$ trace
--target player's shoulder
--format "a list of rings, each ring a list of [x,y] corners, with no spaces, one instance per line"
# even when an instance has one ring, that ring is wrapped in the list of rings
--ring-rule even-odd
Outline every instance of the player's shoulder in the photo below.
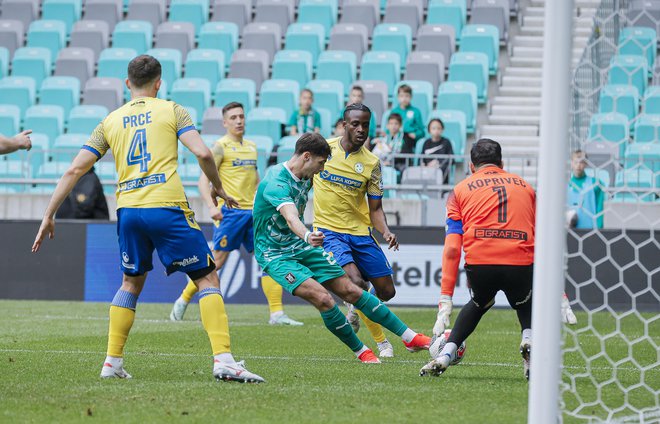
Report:
[[[334,137],[326,139],[327,142],[330,146],[332,150],[339,147],[339,142],[341,139],[341,137]]]

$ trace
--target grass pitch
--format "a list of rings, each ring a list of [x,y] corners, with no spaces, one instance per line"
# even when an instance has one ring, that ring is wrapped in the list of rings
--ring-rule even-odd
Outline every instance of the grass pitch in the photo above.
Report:
[[[528,383],[523,377],[518,345],[520,336],[516,316],[511,310],[491,310],[467,342],[467,353],[462,364],[452,368],[440,378],[419,378],[418,371],[429,359],[427,352],[409,354],[396,336],[388,334],[395,347],[395,357],[379,365],[364,365],[324,327],[318,313],[310,306],[287,306],[286,311],[291,317],[304,321],[305,327],[275,327],[267,325],[267,306],[228,305],[233,353],[237,360],[245,360],[248,369],[263,376],[268,383],[259,385],[216,382],[212,377],[210,345],[201,324],[197,305],[190,305],[185,321],[176,323],[167,320],[170,304],[141,304],[126,348],[125,367],[133,376],[133,380],[100,380],[99,373],[105,356],[108,304],[73,302],[0,301],[3,316],[0,324],[0,422],[181,422],[245,422],[284,423],[313,422],[374,422],[517,423],[526,421]],[[398,315],[414,329],[429,334],[435,318],[435,309],[393,308]],[[364,342],[376,349],[365,328],[358,333]],[[647,383],[660,385],[660,373],[655,369]],[[590,340],[597,348],[598,339]]]

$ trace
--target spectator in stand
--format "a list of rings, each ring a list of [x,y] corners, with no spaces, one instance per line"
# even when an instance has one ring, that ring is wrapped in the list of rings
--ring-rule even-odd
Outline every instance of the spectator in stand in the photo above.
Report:
[[[415,141],[421,140],[425,135],[425,129],[422,118],[421,113],[419,109],[411,105],[412,96],[413,92],[411,87],[403,83],[397,90],[397,96],[398,106],[393,108],[390,112],[398,114],[402,117],[403,123],[403,132],[411,139]]]
[[[76,184],[71,192],[66,198],[57,212],[56,218],[63,219],[109,220],[109,215],[108,208],[101,183],[94,171],[94,166],[87,173],[82,176]]]
[[[343,119],[338,119],[335,123],[333,131],[332,137],[343,137],[343,136],[345,132],[343,123]]]
[[[454,153],[450,140],[442,136],[444,128],[444,124],[440,118],[434,118],[430,120],[427,128],[430,135],[424,142],[422,149],[423,155],[453,155]],[[449,166],[453,164],[453,159],[449,158],[423,158],[422,161],[423,165],[428,167],[441,168],[443,173],[444,184],[447,184],[449,180]]]
[[[582,150],[577,150],[572,153],[571,160],[571,177],[567,189],[567,198],[568,208],[573,211],[573,216],[576,216],[574,227],[580,229],[603,228],[603,212],[604,194],[602,188],[603,183],[599,179],[587,175],[585,171],[588,164],[586,155]]]
[[[293,136],[297,135],[301,135],[308,132],[320,133],[321,119],[319,112],[313,108],[313,92],[308,89],[303,89],[300,94],[299,103],[299,110],[294,111],[289,121],[289,135]]]
[[[388,118],[387,127],[387,134],[382,137],[374,139],[372,152],[380,159],[383,165],[395,167],[400,175],[406,167],[408,163],[408,159],[404,158],[400,158],[392,157],[398,154],[409,154],[414,153],[415,142],[402,131],[402,117],[396,113],[391,113]]]
[[[346,105],[347,106],[350,104],[364,104],[364,91],[362,87],[358,85],[354,85],[351,89],[349,95],[349,99]],[[377,133],[376,115],[372,109],[370,121],[369,133],[369,137],[364,146],[370,149],[370,140],[372,140],[376,137]],[[343,109],[338,119],[343,121]]]

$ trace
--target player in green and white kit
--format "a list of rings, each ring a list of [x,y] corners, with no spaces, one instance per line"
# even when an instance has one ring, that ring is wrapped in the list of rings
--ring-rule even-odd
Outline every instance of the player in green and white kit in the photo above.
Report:
[[[325,163],[331,152],[330,147],[323,137],[314,133],[305,133],[297,141],[294,155],[286,162],[276,165],[258,186],[253,209],[255,252],[257,261],[264,271],[289,292],[309,302],[319,310],[327,328],[352,350],[361,361],[367,363],[380,363],[379,359],[359,339],[336,304],[329,290],[364,313],[369,319],[380,324],[402,338],[407,350],[414,351],[428,349],[431,339],[410,329],[376,297],[352,283],[330,253],[322,250],[324,235],[320,232],[311,232],[302,221],[313,176],[322,171]]]

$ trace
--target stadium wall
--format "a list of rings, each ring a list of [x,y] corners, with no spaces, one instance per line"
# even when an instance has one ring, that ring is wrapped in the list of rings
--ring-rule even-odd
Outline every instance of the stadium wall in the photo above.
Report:
[[[0,226],[0,260],[2,272],[0,287],[0,298],[7,299],[77,300],[110,302],[121,281],[116,226],[114,222],[94,223],[90,222],[58,221],[55,240],[47,240],[38,254],[30,254],[30,248],[39,225],[38,221],[1,221]],[[630,310],[631,306],[641,311],[658,311],[657,293],[660,275],[649,275],[644,269],[658,269],[660,239],[654,231],[613,231],[602,231],[603,240],[599,234],[578,233],[579,238],[569,235],[568,278],[574,283],[568,285],[569,297],[573,298],[577,287],[582,304],[591,309],[608,304],[611,308]],[[392,252],[383,247],[393,268],[397,294],[390,304],[399,305],[434,306],[439,296],[444,229],[440,227],[400,227],[392,229],[398,234],[402,246],[400,251]],[[255,261],[246,251],[240,251],[230,255],[221,275],[224,296],[228,303],[267,303],[259,285],[261,273]],[[154,268],[139,300],[146,302],[170,302],[176,299],[186,282],[186,276],[178,272],[168,277],[155,255]],[[454,298],[455,304],[462,305],[470,298],[462,265]],[[640,265],[618,268],[612,264],[624,265],[632,262],[635,257],[639,258]],[[203,225],[202,229],[210,241],[212,232],[212,225]],[[496,300],[498,306],[507,306],[505,296],[501,293]],[[284,302],[299,303],[297,298],[289,296]],[[593,276],[591,263],[600,263]],[[643,293],[633,299],[626,292]],[[617,240],[612,248],[608,248],[608,241]],[[599,289],[598,284],[606,289]]]

